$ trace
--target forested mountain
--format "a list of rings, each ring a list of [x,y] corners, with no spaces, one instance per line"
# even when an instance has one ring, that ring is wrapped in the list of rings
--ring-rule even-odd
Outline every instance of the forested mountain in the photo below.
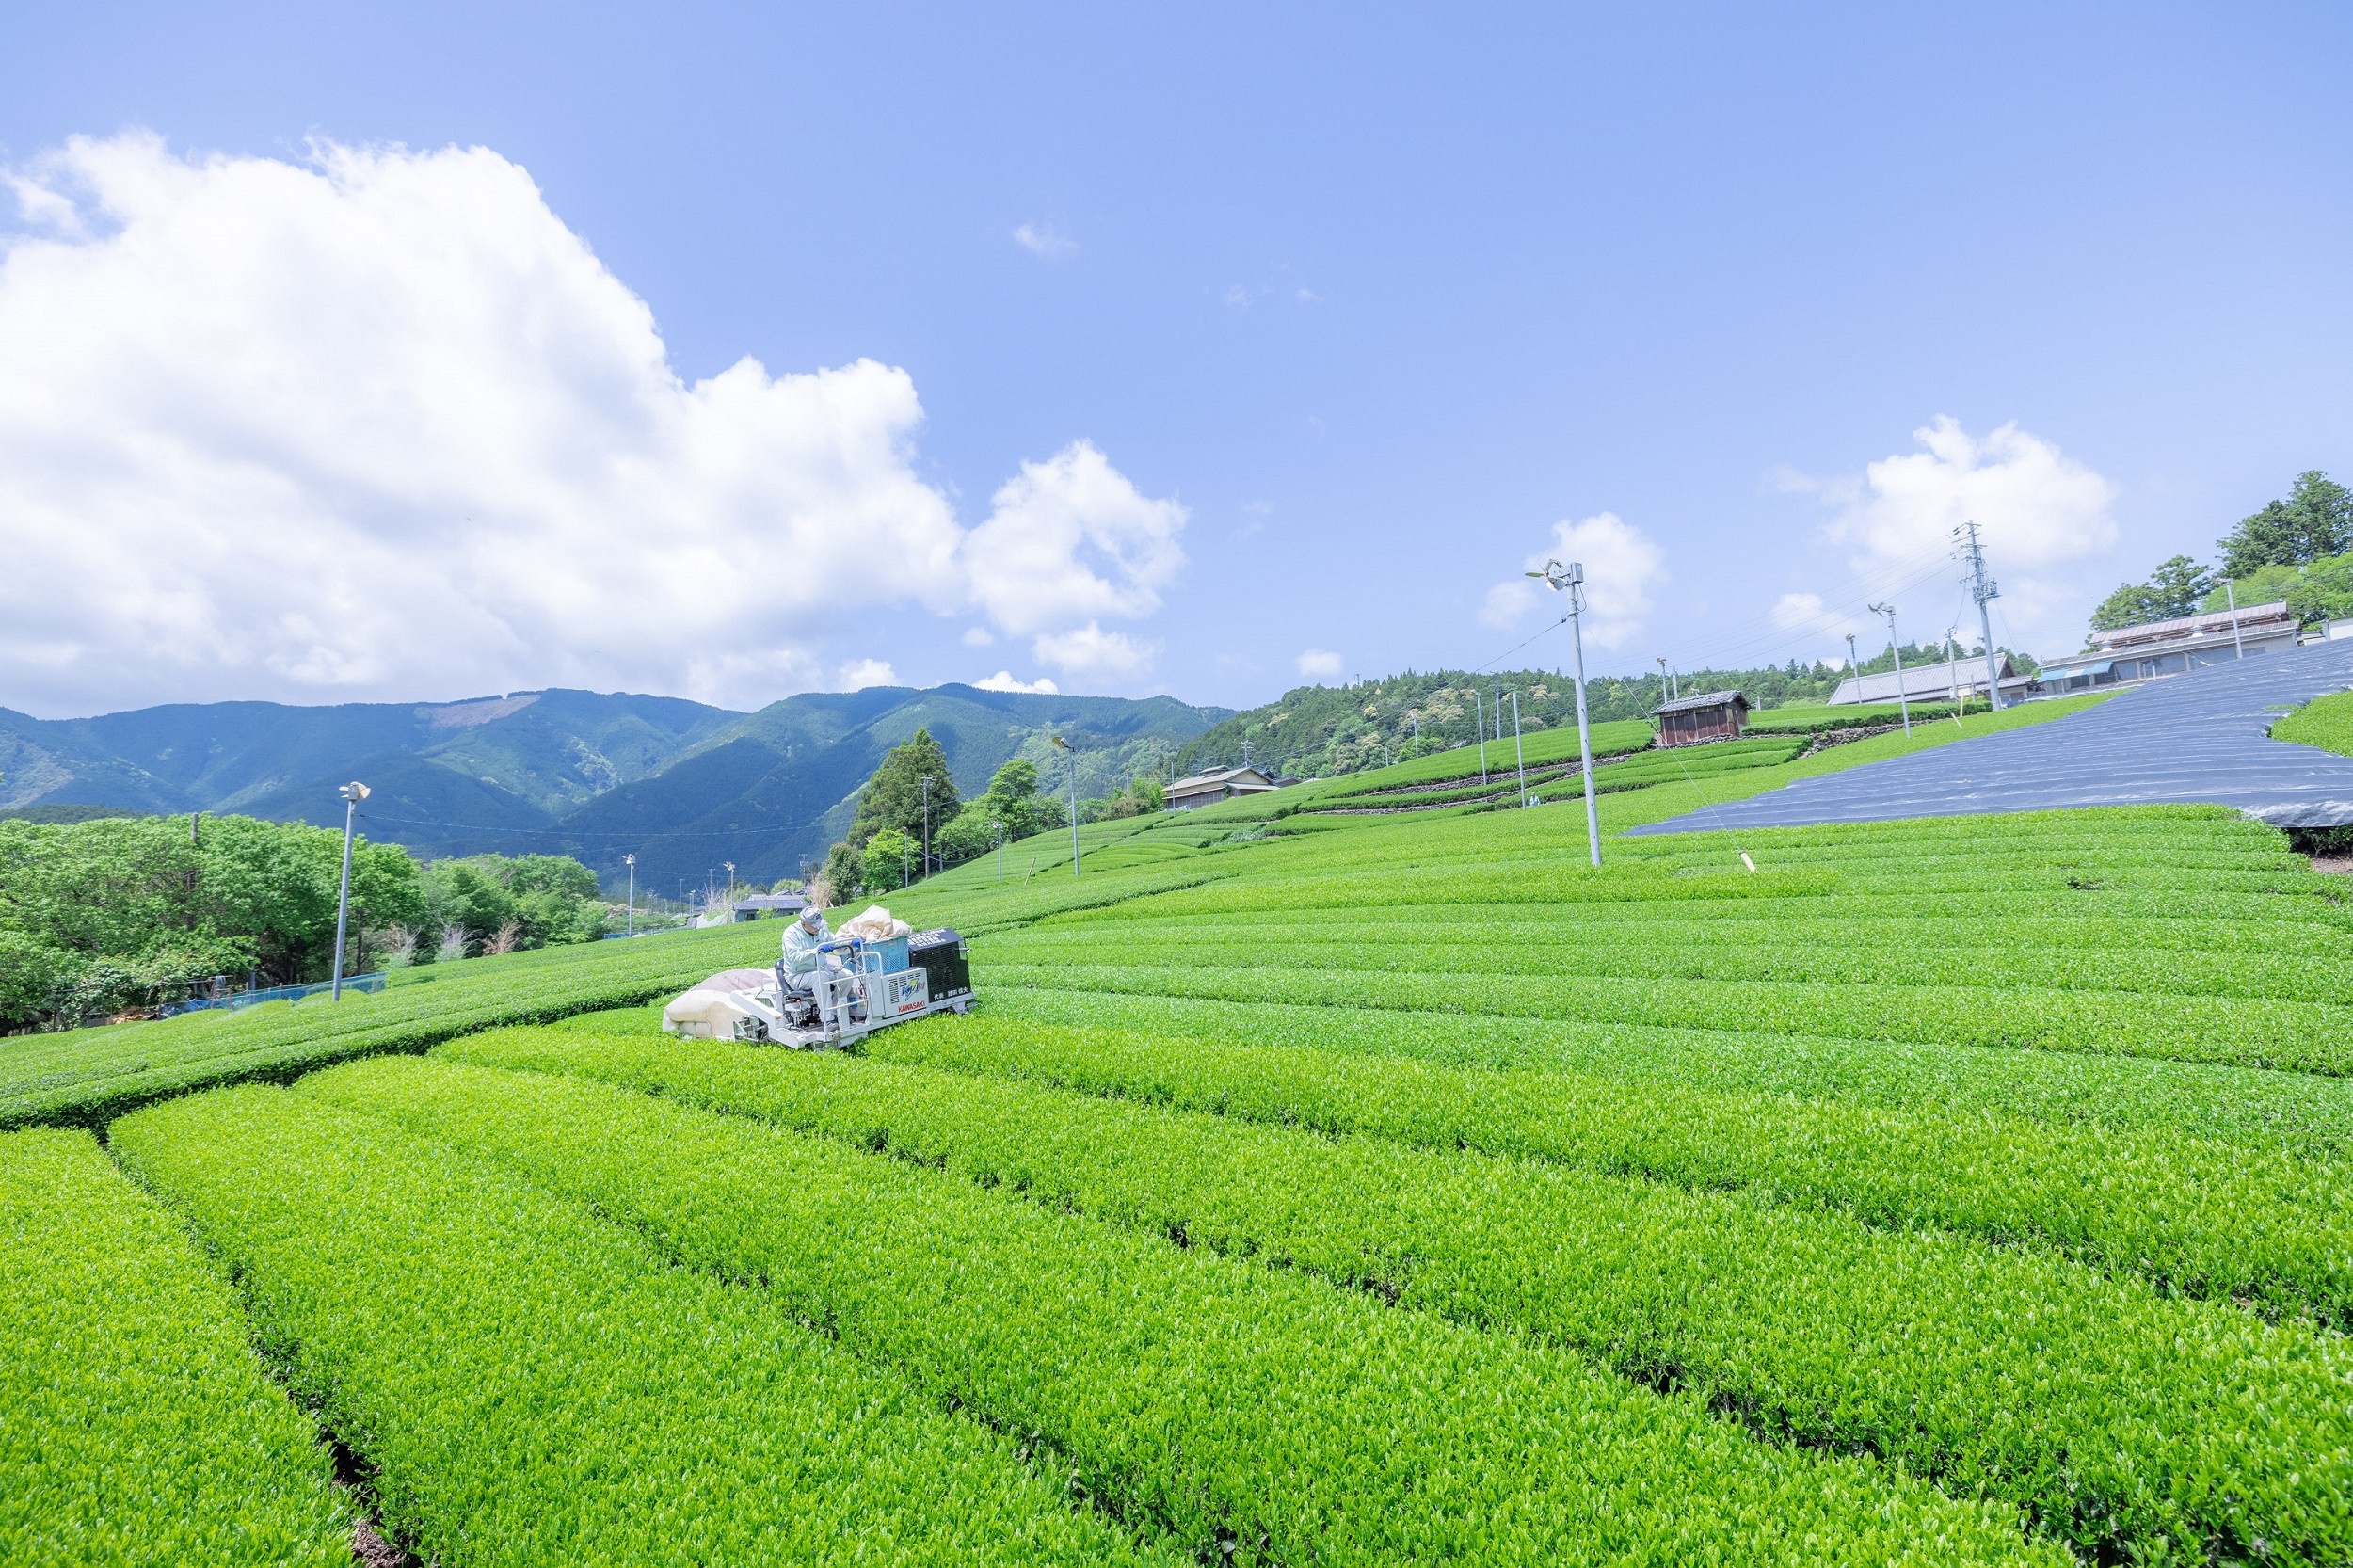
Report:
[[[732,859],[740,876],[765,881],[796,872],[845,829],[856,792],[889,747],[927,724],[941,743],[959,787],[974,792],[1013,755],[1047,762],[1051,732],[1066,731],[1080,752],[1080,794],[1101,793],[1226,715],[1176,702],[996,693],[957,685],[794,696],[749,715],[674,698],[562,690],[504,694],[452,704],[298,706],[254,702],[165,706],[74,720],[40,721],[0,708],[0,808],[111,807],[148,812],[233,811],[269,819],[341,825],[336,785],[359,777],[374,792],[360,811],[367,835],[431,856],[530,852],[575,855],[616,886],[625,853],[637,853],[640,888],[663,892],[681,878],[699,887],[709,866]],[[1047,780],[1059,787],[1065,775],[1057,761]]]

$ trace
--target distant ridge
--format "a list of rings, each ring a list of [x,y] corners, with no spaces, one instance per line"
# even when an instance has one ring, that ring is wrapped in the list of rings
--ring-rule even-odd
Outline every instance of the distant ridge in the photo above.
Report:
[[[889,746],[926,726],[940,742],[960,792],[978,793],[998,766],[1018,753],[1051,762],[1050,732],[1065,732],[1080,750],[1081,793],[1099,793],[1228,715],[1175,701],[992,692],[957,684],[797,695],[748,714],[676,698],[556,689],[492,694],[454,702],[302,707],[264,702],[178,704],[72,720],[39,720],[0,708],[0,810],[59,819],[72,807],[152,812],[225,811],[339,825],[338,783],[360,777],[374,792],[362,811],[367,834],[433,856],[490,851],[573,853],[616,885],[625,853],[637,853],[640,890],[699,885],[720,861],[734,860],[738,875],[763,882],[796,873],[846,828],[854,794]]]

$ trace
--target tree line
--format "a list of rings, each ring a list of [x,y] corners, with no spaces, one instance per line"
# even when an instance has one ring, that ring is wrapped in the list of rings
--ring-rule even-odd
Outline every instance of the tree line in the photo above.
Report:
[[[2244,519],[2217,542],[2220,562],[2212,568],[2180,553],[2157,565],[2147,582],[2122,584],[2095,609],[2089,624],[2094,632],[2222,610],[2234,600],[2240,608],[2284,600],[2289,611],[2304,625],[2353,615],[2353,493],[2317,470],[2299,474],[2286,498],[2276,499]]]
[[[220,984],[235,990],[328,979],[332,965],[343,841],[340,830],[232,815],[200,815],[113,816],[80,822],[0,821],[0,1031],[65,1024],[147,1008]],[[404,847],[360,840],[353,847],[348,973],[597,938],[605,933],[607,914],[593,872],[570,857],[481,856],[420,864]]]

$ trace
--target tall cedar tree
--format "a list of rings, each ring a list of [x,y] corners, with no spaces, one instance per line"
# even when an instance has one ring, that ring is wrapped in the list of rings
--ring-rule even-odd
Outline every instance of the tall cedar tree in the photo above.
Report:
[[[944,753],[925,727],[889,752],[861,792],[848,841],[861,851],[876,833],[894,827],[920,843],[924,831],[925,810],[922,777],[930,776],[930,823],[935,833],[956,816],[961,805]]]
[[[2089,624],[2096,632],[2185,616],[2196,613],[2203,597],[2217,585],[2215,575],[2186,556],[2177,555],[2159,565],[2147,584],[2123,584],[2095,609]]]
[[[2288,499],[2269,502],[2262,510],[2243,520],[2218,545],[2223,552],[2223,575],[2236,580],[2265,565],[2297,567],[2353,549],[2353,491],[2329,479],[2323,472],[2310,471],[2298,476]]]

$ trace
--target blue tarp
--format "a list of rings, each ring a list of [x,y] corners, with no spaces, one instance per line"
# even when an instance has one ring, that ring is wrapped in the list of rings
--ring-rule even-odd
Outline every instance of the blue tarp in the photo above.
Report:
[[[2210,802],[2233,807],[2280,827],[2353,825],[2353,758],[2269,739],[2265,730],[2287,709],[2353,686],[2353,639],[2230,660],[2123,690],[2093,708],[2041,724],[1977,737],[1788,785],[1758,796],[1629,830],[1637,834],[1794,825],[2071,808]]]

